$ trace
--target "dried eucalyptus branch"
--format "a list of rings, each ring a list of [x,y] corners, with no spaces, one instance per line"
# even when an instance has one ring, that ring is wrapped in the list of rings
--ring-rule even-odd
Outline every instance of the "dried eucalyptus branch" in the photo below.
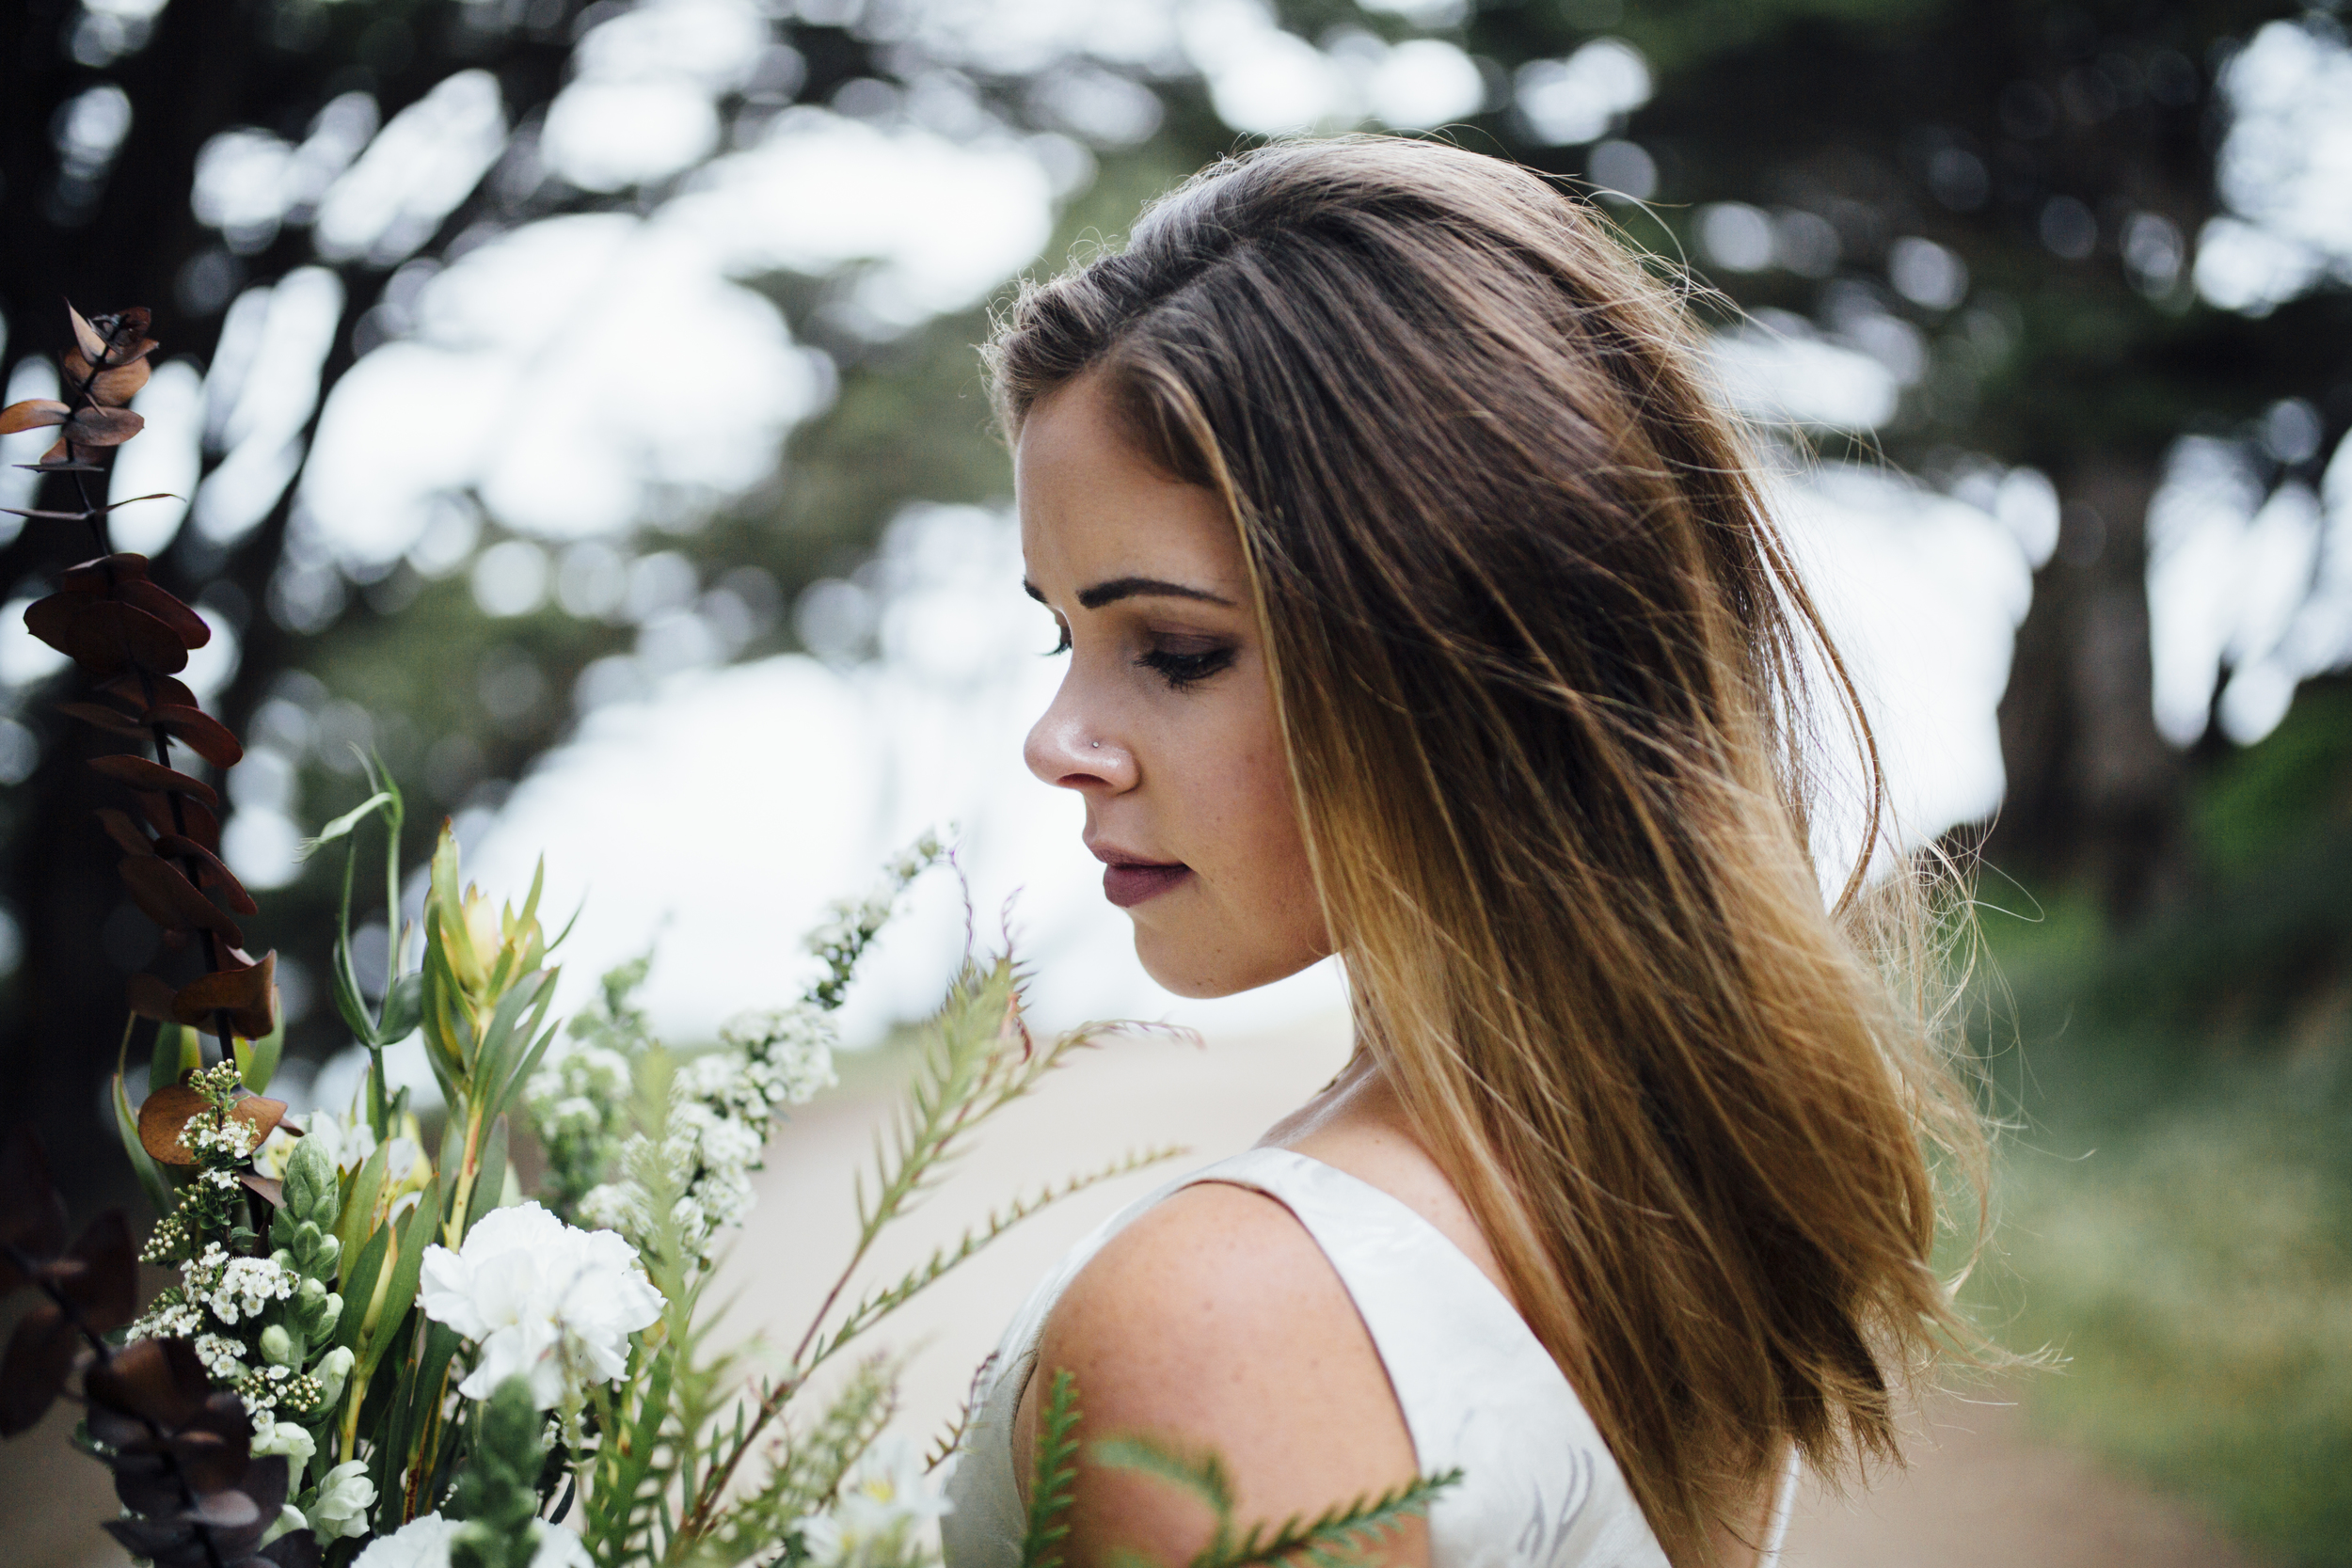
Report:
[[[176,677],[211,637],[210,627],[192,609],[151,579],[146,557],[109,548],[105,515],[130,500],[102,506],[92,499],[89,477],[105,471],[98,459],[139,433],[145,420],[125,406],[151,375],[150,312],[138,308],[88,319],[68,306],[75,346],[63,356],[69,398],[26,400],[0,411],[0,434],[58,426],[61,436],[32,471],[71,476],[80,507],[73,511],[10,510],[32,520],[84,525],[97,554],[59,574],[58,591],[27,608],[27,629],[101,681],[102,702],[66,702],[61,710],[109,734],[139,738],[154,752],[99,757],[90,766],[131,790],[140,817],[108,808],[98,816],[124,855],[118,868],[136,905],[164,930],[167,943],[199,942],[207,973],[179,988],[146,974],[132,980],[132,1009],[158,1021],[211,1028],[221,1060],[231,1059],[235,1038],[257,1040],[273,1033],[275,953],[253,958],[234,917],[258,912],[253,899],[219,858],[218,795],[213,787],[172,767],[175,740],[223,773],[242,760],[242,745]]]

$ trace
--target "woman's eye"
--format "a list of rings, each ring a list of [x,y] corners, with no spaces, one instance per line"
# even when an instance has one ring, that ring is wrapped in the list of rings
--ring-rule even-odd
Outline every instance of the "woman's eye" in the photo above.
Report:
[[[1232,662],[1235,651],[1230,644],[1198,651],[1153,649],[1139,656],[1136,662],[1160,675],[1171,690],[1182,691],[1218,673]]]
[[[1046,657],[1053,657],[1071,651],[1073,645],[1067,625],[1057,621],[1056,626],[1057,640],[1056,645],[1047,651]]]

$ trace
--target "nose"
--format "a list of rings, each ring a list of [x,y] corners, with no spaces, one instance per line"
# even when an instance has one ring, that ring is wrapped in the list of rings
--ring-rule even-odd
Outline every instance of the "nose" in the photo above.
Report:
[[[1123,743],[1090,722],[1077,704],[1073,703],[1067,681],[1052,705],[1027,734],[1023,752],[1028,768],[1042,783],[1086,792],[1120,793],[1135,786],[1137,771],[1133,754]]]

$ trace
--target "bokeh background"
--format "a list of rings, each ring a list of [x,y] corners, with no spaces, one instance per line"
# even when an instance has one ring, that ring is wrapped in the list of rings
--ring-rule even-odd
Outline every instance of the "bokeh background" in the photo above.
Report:
[[[150,306],[164,347],[113,493],[177,492],[113,521],[216,630],[186,678],[250,747],[231,780],[225,854],[264,905],[252,934],[280,953],[296,1098],[337,1104],[355,1079],[323,980],[340,864],[299,859],[300,839],[363,798],[358,752],[377,753],[411,793],[411,864],[446,815],[485,886],[518,894],[542,852],[558,911],[580,906],[567,984],[654,945],[653,1012],[680,1043],[800,984],[797,931],[921,827],[955,823],[981,926],[1017,931],[1046,1019],[1134,1013],[1242,1040],[1328,1034],[1341,980],[1324,970],[1228,1004],[1175,1004],[1140,975],[1075,841],[1076,811],[1025,779],[1017,742],[1055,679],[1045,618],[1020,595],[1007,456],[990,429],[974,347],[1014,278],[1117,240],[1144,200],[1219,153],[1294,131],[1427,131],[1563,177],[1693,293],[1726,395],[1767,432],[1785,516],[1885,729],[1907,839],[1980,845],[1983,952],[1970,1013],[2004,1118],[2000,1243],[1970,1287],[2006,1340],[2071,1358],[2018,1391],[2033,1440],[2275,1561],[2352,1564],[2352,54],[2338,7],[2159,0],[21,0],[0,9],[0,377],[9,402],[55,388],[62,307]],[[61,664],[20,621],[79,541],[0,516],[0,1117],[37,1123],[80,1204],[128,1196],[101,1102],[128,976],[155,956],[87,814],[87,738],[51,710]],[[848,1018],[860,1043],[926,1011],[963,935],[962,904],[942,884],[888,938]],[[8,468],[0,506],[38,505],[34,476]],[[1050,1117],[1025,1146],[1058,1172]]]

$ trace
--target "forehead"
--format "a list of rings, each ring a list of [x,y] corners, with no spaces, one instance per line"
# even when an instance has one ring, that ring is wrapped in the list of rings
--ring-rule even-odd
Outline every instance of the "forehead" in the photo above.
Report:
[[[1174,479],[1144,457],[1124,436],[1110,400],[1095,375],[1080,376],[1036,403],[1024,422],[1015,448],[1015,484],[1024,551],[1032,581],[1050,594],[1120,576],[1148,576],[1184,581],[1238,600],[1244,592],[1240,546],[1226,509],[1212,490]]]

